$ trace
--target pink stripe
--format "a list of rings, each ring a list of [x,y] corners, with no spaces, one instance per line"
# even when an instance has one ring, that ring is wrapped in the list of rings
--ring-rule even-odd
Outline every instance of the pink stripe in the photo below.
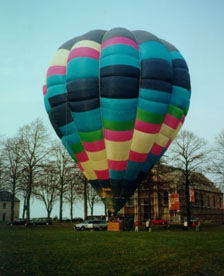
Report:
[[[109,179],[110,178],[109,173],[109,172],[110,171],[106,170],[99,171],[96,170],[94,171],[97,177],[97,179]]]
[[[174,129],[176,129],[178,126],[180,122],[180,120],[173,116],[169,114],[166,114],[164,121],[165,124]]]
[[[128,161],[126,160],[124,161],[120,161],[108,160],[109,169],[119,171],[126,170]]]
[[[43,92],[43,95],[46,95],[47,93],[47,86],[45,85],[44,84],[42,88]]]
[[[86,151],[91,152],[95,152],[100,151],[104,149],[105,149],[105,147],[104,140],[98,140],[100,141],[92,142],[82,142],[83,145]]]
[[[156,143],[155,142],[151,150],[151,153],[157,156],[159,156],[162,152],[164,149],[165,148],[161,146]]]
[[[148,157],[148,153],[144,154],[136,152],[135,152],[131,150],[130,152],[129,159],[131,161],[138,162],[142,162],[146,161],[147,157]]]
[[[105,139],[112,141],[116,141],[118,142],[131,140],[133,134],[133,130],[123,131],[114,131],[106,129],[103,130],[103,131]]]
[[[136,129],[143,132],[148,133],[154,134],[159,132],[160,128],[161,128],[161,124],[154,124],[146,122],[141,121],[138,119],[136,119],[135,125],[135,129]]]
[[[125,44],[133,47],[138,50],[138,44],[136,42],[131,39],[124,37],[113,37],[107,40],[103,43],[101,48],[102,50],[106,47],[114,44]]]
[[[66,73],[66,67],[64,66],[52,66],[50,67],[49,67],[47,72],[47,76],[56,75],[65,75]]]
[[[183,125],[186,117],[187,116],[183,115],[181,121],[182,126]]]
[[[84,170],[80,162],[78,162],[78,166],[83,173]]]
[[[85,151],[78,153],[75,154],[75,156],[79,162],[84,162],[88,160],[88,157]]]
[[[167,149],[168,149],[172,141],[170,138],[168,142],[165,147]]]
[[[68,60],[69,61],[75,58],[80,57],[86,57],[93,58],[99,60],[100,53],[96,50],[92,48],[86,47],[79,47],[74,49],[69,53]]]

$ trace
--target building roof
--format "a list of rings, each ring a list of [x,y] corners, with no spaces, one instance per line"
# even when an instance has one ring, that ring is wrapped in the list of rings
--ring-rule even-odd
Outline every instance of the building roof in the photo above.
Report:
[[[1,191],[0,194],[0,201],[11,201],[12,197],[12,194],[10,192],[6,191]],[[17,202],[21,201],[19,199],[15,197],[15,201]]]

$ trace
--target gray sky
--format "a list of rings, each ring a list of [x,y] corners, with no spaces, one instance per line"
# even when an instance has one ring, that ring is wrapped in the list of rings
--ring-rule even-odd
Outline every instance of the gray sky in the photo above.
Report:
[[[52,133],[55,139],[54,132],[50,124],[43,105],[42,86],[44,76],[50,61],[57,48],[66,41],[93,29],[103,29],[108,30],[115,27],[124,27],[130,30],[142,29],[151,32],[175,45],[183,55],[189,65],[192,87],[192,94],[190,110],[185,122],[184,128],[209,141],[214,139],[224,127],[221,121],[224,116],[223,70],[224,58],[223,52],[224,46],[224,18],[223,14],[224,6],[224,1],[220,0],[207,1],[201,0],[140,0],[136,1],[124,0],[107,1],[103,0],[66,0],[62,1],[54,0],[0,0],[1,5],[0,14],[0,31],[1,35],[0,52],[0,91],[1,95],[0,108],[0,134],[9,137],[14,136],[19,128],[29,123],[38,117],[42,118],[47,127]]]
[[[58,47],[66,41],[72,38],[94,29],[103,29],[107,30],[117,27],[123,27],[132,30],[146,30],[175,45],[187,61],[190,71],[192,87],[192,95],[190,109],[183,128],[190,131],[210,142],[224,129],[222,121],[224,117],[223,69],[224,59],[224,18],[223,14],[224,8],[224,0],[207,1],[201,0],[118,0],[109,1],[101,0],[62,0],[0,0],[1,7],[0,12],[0,32],[1,36],[0,51],[0,135],[7,137],[13,137],[20,128],[37,118],[42,118],[54,139],[56,137],[48,119],[43,103],[42,86],[45,74],[50,61]]]

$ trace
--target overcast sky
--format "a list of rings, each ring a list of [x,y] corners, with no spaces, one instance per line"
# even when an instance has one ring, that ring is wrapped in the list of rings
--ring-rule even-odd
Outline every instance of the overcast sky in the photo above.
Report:
[[[0,32],[1,36],[0,51],[0,134],[6,137],[13,137],[20,128],[37,118],[41,118],[55,139],[56,136],[49,122],[43,103],[42,86],[45,74],[50,61],[57,48],[66,41],[74,37],[94,29],[103,29],[107,30],[117,27],[123,27],[132,30],[146,30],[175,45],[187,61],[191,75],[192,93],[190,109],[183,128],[192,132],[210,142],[224,129],[223,123],[224,113],[224,91],[223,87],[224,75],[223,67],[224,63],[224,0],[207,1],[201,0],[117,0],[110,1],[100,0],[21,0],[0,0]]]
[[[52,57],[59,46],[69,39],[94,29],[103,29],[108,30],[115,27],[124,27],[130,30],[142,29],[151,32],[175,45],[184,56],[188,64],[191,76],[192,90],[191,106],[185,123],[184,128],[209,141],[213,140],[223,128],[222,120],[224,116],[224,92],[223,86],[224,72],[223,68],[224,62],[224,18],[223,14],[224,8],[224,0],[207,1],[201,0],[136,0],[115,0],[111,1],[99,0],[66,0],[62,1],[54,0],[0,0],[1,4],[0,15],[0,32],[1,36],[0,51],[0,91],[1,95],[0,106],[0,134],[9,137],[14,136],[19,128],[29,123],[38,117],[42,118],[47,127],[54,135],[43,105],[42,85],[45,73]]]

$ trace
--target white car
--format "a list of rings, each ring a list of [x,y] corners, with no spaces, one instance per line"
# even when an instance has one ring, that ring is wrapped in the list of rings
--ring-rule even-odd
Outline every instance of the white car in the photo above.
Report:
[[[99,220],[95,219],[93,220],[87,220],[81,223],[78,223],[74,225],[74,228],[79,231],[82,230],[80,231],[89,230],[106,230],[107,228],[107,224],[106,220]]]

